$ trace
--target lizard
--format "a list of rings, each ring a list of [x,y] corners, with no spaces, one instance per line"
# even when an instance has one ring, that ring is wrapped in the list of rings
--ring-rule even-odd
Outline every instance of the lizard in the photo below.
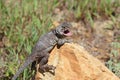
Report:
[[[57,46],[61,46],[65,43],[70,41],[65,38],[71,36],[72,36],[72,29],[71,31],[72,25],[68,22],[64,22],[60,24],[56,27],[56,28],[41,36],[38,41],[33,48],[31,53],[27,58],[24,63],[18,70],[14,76],[13,75],[12,80],[16,80],[18,76],[22,73],[25,68],[32,63],[32,67],[36,61],[38,62],[40,66],[39,65],[39,69],[45,72],[47,70],[45,69],[53,70],[56,68],[52,65],[49,65],[47,64],[49,56],[49,55],[52,50],[57,44]]]

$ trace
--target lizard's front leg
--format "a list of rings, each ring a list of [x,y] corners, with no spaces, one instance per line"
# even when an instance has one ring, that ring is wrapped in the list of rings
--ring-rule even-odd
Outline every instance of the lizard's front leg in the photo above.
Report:
[[[57,43],[57,47],[59,48],[63,45],[65,44],[63,43],[69,43],[73,41],[66,39],[59,39]]]

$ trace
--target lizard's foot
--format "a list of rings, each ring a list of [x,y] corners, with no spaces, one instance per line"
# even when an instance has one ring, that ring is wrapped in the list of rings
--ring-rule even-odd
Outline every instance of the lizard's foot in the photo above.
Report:
[[[70,39],[65,42],[67,43],[72,43],[73,41],[74,40]]]
[[[56,66],[55,68],[55,66],[46,64],[47,65],[40,66],[39,70],[43,72],[47,72],[53,70],[53,73],[55,73]]]
[[[54,76],[55,72],[56,67],[52,65],[49,65],[49,70]]]
[[[50,70],[55,70],[56,68],[56,67],[52,65],[48,65],[47,68]]]

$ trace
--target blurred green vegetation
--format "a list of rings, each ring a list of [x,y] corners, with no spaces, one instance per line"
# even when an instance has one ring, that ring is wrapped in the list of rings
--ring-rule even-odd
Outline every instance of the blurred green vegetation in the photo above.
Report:
[[[71,8],[75,9],[74,12],[76,19],[80,20],[79,19],[85,20],[89,22],[91,22],[89,23],[93,26],[94,21],[97,17],[97,19],[101,17],[104,18],[115,18],[112,16],[119,16],[119,14],[116,14],[115,11],[118,7],[119,5],[120,7],[120,0],[76,0],[72,2],[72,7],[70,4]]]
[[[4,65],[1,64],[0,68],[1,67],[5,67],[5,73],[3,77],[0,79],[6,79],[6,80],[10,79],[10,76],[14,74],[16,74],[15,73],[19,66],[23,63],[25,56],[31,53],[32,46],[33,46],[40,36],[40,35],[46,33],[44,32],[48,31],[49,27],[52,25],[51,18],[52,13],[51,12],[53,8],[57,5],[54,0],[49,1],[39,0],[17,0],[19,1],[12,0],[8,0],[8,2],[4,0],[0,0],[0,32],[1,36],[4,36],[2,40],[5,46],[3,47],[5,48],[1,48],[0,56],[6,55],[4,57],[6,61],[1,63],[4,63]],[[25,70],[23,74],[23,78],[24,80],[28,80],[29,76],[28,70]],[[26,76],[28,77],[25,77]]]
[[[120,48],[120,42],[113,42],[112,44],[111,42],[112,49],[110,53],[110,59],[107,63],[106,61],[106,66],[119,77],[120,77],[120,60],[119,62],[120,56],[119,50]]]
[[[10,79],[13,74],[15,74],[15,73],[18,68],[23,62],[25,57],[29,54],[30,54],[33,46],[40,36],[42,34],[46,33],[49,29],[49,28],[52,24],[52,20],[53,10],[57,7],[64,3],[67,3],[67,9],[73,11],[76,19],[78,20],[81,19],[86,18],[92,25],[94,22],[94,18],[97,17],[101,16],[105,17],[112,18],[115,16],[118,16],[118,14],[115,14],[115,11],[118,6],[120,6],[120,0],[74,0],[30,0],[0,0],[0,41],[2,41],[4,45],[0,50],[0,56],[2,56],[0,64],[0,69],[3,69],[5,72],[0,77],[1,80],[6,80]],[[21,79],[24,80],[28,80],[31,76],[32,75],[29,71],[31,70],[25,69],[22,76],[19,80]],[[116,72],[117,70],[117,68],[109,64],[111,64],[112,63],[108,63],[110,70],[112,66],[113,69],[114,67]],[[116,74],[120,74],[120,73],[115,72]],[[118,66],[120,64],[119,62]],[[4,70],[3,68],[4,66]]]

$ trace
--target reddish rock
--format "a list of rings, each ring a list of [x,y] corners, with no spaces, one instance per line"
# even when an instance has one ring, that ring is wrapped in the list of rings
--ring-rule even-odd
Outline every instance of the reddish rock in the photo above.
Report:
[[[66,44],[59,49],[58,49],[55,47],[51,53],[50,56],[49,60],[49,64],[53,64],[52,65],[56,66],[55,75],[52,74],[48,72],[45,73],[45,76],[42,76],[38,71],[36,74],[36,80],[40,80],[41,77],[42,79],[43,80],[120,80],[117,76],[116,76],[106,67],[97,59],[89,54],[88,53],[84,48],[76,44],[70,44],[66,43]]]

